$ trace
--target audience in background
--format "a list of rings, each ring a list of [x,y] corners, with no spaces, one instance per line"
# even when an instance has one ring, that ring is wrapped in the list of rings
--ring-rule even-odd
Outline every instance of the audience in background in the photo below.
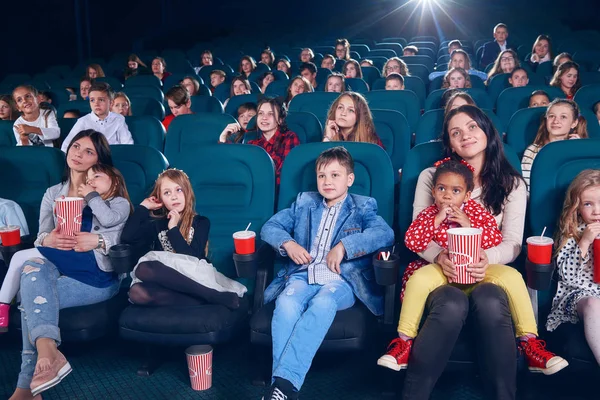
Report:
[[[132,116],[131,103],[129,97],[123,92],[116,92],[111,110],[111,111],[117,114],[119,114],[125,117]]]
[[[59,138],[60,134],[60,128],[57,121],[56,113],[53,108],[44,108],[40,106],[38,98],[38,92],[35,87],[28,85],[22,85],[14,89],[12,94],[14,102],[21,114],[14,123],[13,129],[17,146],[40,146],[53,147],[52,141]]]
[[[495,76],[499,75],[503,73],[512,73],[515,68],[521,68],[517,53],[513,50],[509,50],[501,51],[492,67],[488,73],[488,77],[486,83],[489,84],[490,80]]]
[[[563,91],[567,99],[573,99],[576,93],[581,87],[581,83],[578,64],[572,61],[566,61],[559,65],[555,73],[550,82],[550,86],[558,87]]]
[[[146,64],[135,54],[131,54],[128,58],[127,63],[127,67],[125,68],[124,77],[125,80],[133,76],[135,76],[141,73],[148,73]]]
[[[308,80],[302,76],[297,76],[291,80],[288,87],[285,102],[285,104],[288,108],[292,99],[297,95],[303,93],[309,93],[314,91],[314,88]]]
[[[345,91],[345,80],[344,75],[334,71],[331,75],[329,75],[326,81],[324,91],[327,92],[335,92],[340,93]]]
[[[353,60],[355,59],[350,59],[345,62],[342,71],[342,75],[343,73],[346,78],[361,78],[363,77],[361,68],[358,62],[359,61]]]
[[[307,62],[309,63],[302,63],[299,68],[300,75],[306,79],[312,85],[313,89],[317,88],[318,84],[316,80],[317,72],[317,68],[315,64],[311,62]]]
[[[516,67],[512,72],[509,78],[508,77],[509,84],[513,87],[523,87],[528,85],[529,81],[528,74],[527,72],[524,68],[520,67]]]
[[[185,88],[187,89],[190,94],[190,96],[194,96],[199,95],[200,85],[199,81],[195,78],[191,76],[187,76],[183,78],[183,79],[179,84]]]
[[[167,65],[165,60],[161,57],[155,57],[152,61],[151,67],[152,69],[152,73],[161,80],[161,81],[164,85],[165,80],[168,76],[172,75],[170,72],[166,71]]]
[[[344,38],[340,39],[337,39],[335,46],[335,55],[337,59],[344,60],[349,60],[350,58],[350,44],[348,40]]]
[[[300,61],[303,63],[313,62],[314,57],[314,53],[312,49],[308,48],[303,48],[300,54]]]
[[[321,64],[321,68],[325,68],[331,70],[335,67],[335,59],[333,55],[329,54],[325,54],[323,57]]]
[[[397,73],[394,72],[387,75],[385,79],[385,90],[403,90],[405,89],[404,78],[401,74]]]
[[[18,119],[19,113],[16,107],[12,97],[8,95],[0,95],[0,120],[12,121]]]
[[[385,79],[389,73],[397,73],[403,76],[410,76],[409,70],[407,64],[401,59],[397,57],[393,57],[389,59],[386,62],[383,67],[382,75]]]
[[[484,68],[495,60],[500,52],[510,49],[517,50],[514,46],[508,43],[508,38],[509,34],[506,24],[500,23],[495,26],[493,31],[494,41],[489,42],[485,43],[481,59],[481,67]]]
[[[165,119],[161,122],[167,131],[170,124],[177,116],[181,115],[192,114],[191,107],[191,100],[189,92],[186,88],[180,85],[175,85],[166,93],[165,98],[167,101],[171,114],[165,117]]]
[[[536,90],[530,95],[528,108],[537,107],[547,107],[550,102],[550,100],[549,96],[545,91],[541,90]]]
[[[256,69],[256,64],[255,60],[251,57],[246,55],[242,57],[238,68],[238,72],[239,74],[244,76],[244,77],[248,78],[252,72]]]
[[[411,45],[407,45],[409,46],[404,47],[403,52],[403,56],[413,56],[418,55],[419,50],[418,50],[417,46]]]

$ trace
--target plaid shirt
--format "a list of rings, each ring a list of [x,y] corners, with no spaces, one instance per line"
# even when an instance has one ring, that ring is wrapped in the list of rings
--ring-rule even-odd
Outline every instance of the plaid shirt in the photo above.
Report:
[[[275,165],[276,181],[277,186],[279,186],[281,168],[287,154],[296,146],[300,144],[299,140],[296,134],[291,131],[281,132],[277,130],[270,140],[266,141],[262,134],[258,139],[248,141],[248,144],[256,145],[262,147],[271,157]],[[275,144],[280,138],[282,138],[280,145],[276,148]]]

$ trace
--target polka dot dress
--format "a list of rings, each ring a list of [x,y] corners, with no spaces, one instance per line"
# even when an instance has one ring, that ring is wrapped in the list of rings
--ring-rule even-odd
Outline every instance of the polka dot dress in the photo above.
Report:
[[[412,223],[406,233],[405,238],[405,244],[409,250],[418,253],[425,250],[431,241],[435,241],[440,247],[448,248],[448,241],[447,230],[451,228],[460,227],[457,223],[452,223],[445,219],[436,230],[434,223],[435,217],[439,211],[438,207],[434,204],[422,211]],[[482,228],[482,248],[487,249],[499,245],[502,241],[502,234],[493,215],[475,201],[471,199],[463,205],[463,211],[468,217],[473,228]],[[402,301],[404,294],[405,288],[409,278],[416,270],[429,263],[422,259],[410,263],[405,270],[402,281],[402,287],[400,296]]]
[[[551,331],[557,328],[560,324],[565,322],[576,323],[580,320],[577,311],[577,304],[579,300],[585,297],[593,297],[600,298],[600,286],[593,281],[593,249],[591,245],[587,255],[583,258],[577,242],[574,238],[570,238],[561,249],[557,258],[557,266],[560,279],[558,283],[557,292],[553,300],[552,309],[548,317],[546,325],[547,330]],[[578,228],[581,233],[584,229],[585,225],[580,225]]]

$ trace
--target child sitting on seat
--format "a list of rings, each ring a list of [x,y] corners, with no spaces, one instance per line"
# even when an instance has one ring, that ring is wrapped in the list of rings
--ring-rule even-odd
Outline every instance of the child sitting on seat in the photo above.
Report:
[[[225,72],[221,70],[213,70],[210,74],[210,78],[211,92],[214,93],[215,88],[224,82],[225,82],[226,76]]]
[[[231,143],[242,143],[246,132],[248,131],[248,125],[250,121],[257,113],[257,109],[255,103],[245,103],[239,106],[237,112],[238,118],[238,122],[227,124],[226,126],[219,136],[219,142],[224,143],[226,142]]]
[[[546,325],[547,331],[554,331],[561,323],[570,323],[575,324],[582,320],[586,340],[599,366],[600,364],[600,320],[597,313],[600,308],[600,286],[594,279],[594,257],[599,256],[593,252],[593,243],[600,234],[600,223],[598,217],[600,213],[600,170],[589,169],[581,172],[571,183],[567,191],[557,234],[556,261],[559,278],[557,292],[553,299],[552,306]]]
[[[186,76],[179,82],[179,86],[180,85],[187,89],[190,95],[191,96],[195,96],[199,94],[200,89],[200,85],[199,81],[195,78],[191,76]]]
[[[463,160],[458,161],[447,158],[435,163],[436,169],[433,178],[432,194],[436,202],[422,211],[412,223],[406,233],[405,244],[410,251],[423,252],[432,241],[447,249],[448,243],[447,229],[457,227],[470,227],[482,229],[482,249],[489,249],[502,243],[502,234],[493,215],[482,206],[470,197],[474,187],[473,168]],[[430,264],[422,258],[409,264],[404,274],[401,295],[403,301],[398,328],[398,337],[389,344],[387,353],[377,360],[378,365],[398,371],[407,367],[413,340],[416,336],[429,294],[442,285],[453,284],[454,280],[445,276],[439,264]],[[482,282],[492,283],[501,287],[507,294],[517,336],[520,340],[520,347],[525,354],[532,372],[542,372],[547,375],[554,374],[569,365],[566,361],[544,349],[544,343],[537,339],[537,327],[527,289],[520,274],[506,274],[503,266],[490,265]],[[469,285],[456,285],[469,293],[478,283]],[[543,360],[538,354],[544,354]]]
[[[10,95],[0,95],[0,120],[12,121],[16,120],[19,116],[19,111],[18,111],[12,98]]]
[[[580,68],[578,64],[572,61],[568,61],[559,65],[555,73],[550,82],[550,85],[561,89],[564,93],[567,99],[572,100],[577,92],[581,87]]]
[[[91,129],[95,130],[103,134],[106,138],[109,144],[134,144],[133,139],[123,116],[110,111],[114,100],[114,92],[110,85],[104,82],[98,82],[93,84],[90,90],[89,100],[92,112],[78,119],[63,143],[61,148],[65,153],[74,136],[81,131]]]
[[[357,60],[352,59],[350,59],[345,62],[342,70],[342,74],[347,78],[361,78],[363,77],[362,72],[362,70]]]
[[[441,88],[444,89],[456,89],[471,88],[472,86],[470,76],[464,69],[456,67],[458,68],[453,68],[446,72],[444,76],[443,82]]]
[[[375,315],[383,315],[383,297],[373,278],[372,259],[371,254],[380,248],[392,245],[394,238],[394,232],[377,213],[377,202],[372,198],[347,193],[354,182],[354,160],[344,147],[333,147],[322,152],[316,162],[316,171],[318,192],[300,192],[291,207],[280,211],[264,224],[260,237],[283,256],[289,258],[287,265],[282,268],[266,290],[264,296],[265,304],[275,300],[276,304],[272,319],[273,363],[271,386],[263,399],[293,399],[297,397],[315,355],[334,319],[337,312],[351,307],[355,301],[355,295]]]
[[[191,107],[191,100],[190,95],[187,89],[180,85],[175,85],[166,93],[165,97],[167,100],[171,114],[165,117],[162,123],[167,131],[170,124],[177,116],[182,115],[192,114]]]
[[[378,145],[383,148],[380,138],[376,133],[370,109],[365,99],[361,94],[354,92],[344,92],[335,100],[328,111],[324,134],[323,141],[344,141],[373,143]]]
[[[536,137],[531,145],[526,148],[521,163],[522,171],[522,175],[529,191],[530,185],[530,175],[533,163],[538,153],[546,144],[557,141],[573,139],[581,139],[588,138],[587,127],[587,123],[584,117],[580,115],[579,107],[574,101],[565,99],[556,99],[550,103],[540,123]]]
[[[298,76],[290,80],[288,87],[285,102],[286,106],[289,108],[290,103],[293,98],[297,95],[303,93],[309,93],[314,91],[313,87],[308,80],[302,76]]]
[[[132,282],[129,292],[130,301],[135,304],[149,306],[194,306],[208,303],[223,305],[231,309],[237,309],[240,303],[240,299],[247,290],[243,285],[224,276],[206,261],[210,223],[208,218],[195,214],[195,196],[188,176],[182,170],[168,169],[159,175],[151,195],[136,207],[133,214],[126,224],[121,239],[123,243],[130,244],[137,255],[143,255],[131,274]]]
[[[344,76],[340,73],[336,72],[332,72],[327,78],[324,89],[325,92],[333,92],[342,93],[345,89],[345,80]]]
[[[125,117],[132,116],[131,106],[131,102],[128,96],[123,92],[117,92],[112,106],[111,111],[117,114],[119,114]],[[63,118],[67,118],[64,115]]]
[[[409,46],[404,47],[403,52],[403,56],[414,56],[418,55],[418,47],[413,45],[409,45]]]
[[[35,87],[28,85],[22,85],[13,90],[13,98],[17,108],[23,114],[14,122],[13,129],[17,146],[27,146],[31,145],[53,147],[53,140],[59,138],[60,134],[60,130],[54,109],[40,106],[38,96],[38,92]]]
[[[520,67],[516,67],[512,72],[509,78],[508,77],[509,84],[513,87],[523,87],[528,85],[529,81],[528,74],[527,72],[524,68]]]
[[[593,110],[599,123],[600,123],[600,101],[599,101],[595,103],[593,107]]]
[[[391,73],[386,76],[385,81],[385,90],[403,90],[405,89],[404,78],[401,74],[397,73]]]
[[[547,107],[550,102],[549,96],[545,91],[541,90],[535,90],[530,96],[528,106],[529,108],[536,107]]]
[[[107,236],[99,240],[97,249],[83,252],[77,247],[73,250],[62,250],[52,247],[43,247],[43,240],[38,247],[17,252],[13,257],[0,291],[0,332],[5,332],[8,328],[9,316],[8,312],[11,302],[20,288],[21,271],[25,261],[35,257],[47,259],[55,265],[61,274],[95,287],[107,287],[114,283],[117,277],[113,272],[106,272],[100,269],[97,259],[108,258],[108,248],[118,243],[108,243]],[[78,195],[84,198],[85,204],[81,218],[81,233],[89,233],[94,226],[103,232],[121,232],[132,209],[124,180],[120,172],[115,167],[97,164],[88,169],[86,183],[79,186]],[[53,232],[61,233],[57,226]],[[75,233],[75,237],[79,237],[79,233]],[[91,240],[97,240],[95,235]],[[76,142],[74,146],[80,145]]]

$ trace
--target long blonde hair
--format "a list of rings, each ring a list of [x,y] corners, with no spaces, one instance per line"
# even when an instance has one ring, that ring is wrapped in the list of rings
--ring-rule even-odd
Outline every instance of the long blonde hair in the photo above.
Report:
[[[582,234],[578,229],[579,225],[584,222],[579,213],[580,199],[583,192],[588,189],[595,186],[600,186],[600,170],[594,169],[588,169],[579,173],[571,183],[567,191],[561,216],[559,222],[559,228],[556,237],[557,246],[556,253],[565,245],[569,238],[573,238],[578,242],[581,240]]]
[[[350,131],[347,141],[362,142],[378,144],[378,138],[375,132],[375,128],[372,115],[366,99],[361,94],[354,92],[344,92],[334,101],[329,110],[327,116],[327,120],[335,120],[335,116],[337,108],[342,98],[349,97],[353,102],[356,118],[355,124]],[[333,136],[332,141],[346,141],[340,131]]]
[[[195,197],[190,180],[186,173],[177,169],[167,169],[160,174],[157,179],[153,190],[150,196],[153,196],[157,199],[161,200],[161,183],[164,178],[168,178],[169,179],[181,187],[185,197],[185,203],[183,212],[181,214],[179,229],[183,237],[189,244],[191,241],[189,237],[190,230],[192,226],[194,218],[197,214],[195,210]],[[161,218],[166,217],[169,211],[164,206],[153,213],[153,216]]]
[[[558,105],[568,105],[572,111],[573,121],[578,121],[577,125],[573,128],[572,133],[577,134],[583,139],[588,138],[587,123],[584,117],[580,115],[580,111],[578,105],[573,100],[563,99],[554,99],[548,106],[546,111],[541,120],[536,137],[534,140],[533,144],[542,147],[549,143],[550,138],[550,134],[547,128],[547,116],[553,106]]]

